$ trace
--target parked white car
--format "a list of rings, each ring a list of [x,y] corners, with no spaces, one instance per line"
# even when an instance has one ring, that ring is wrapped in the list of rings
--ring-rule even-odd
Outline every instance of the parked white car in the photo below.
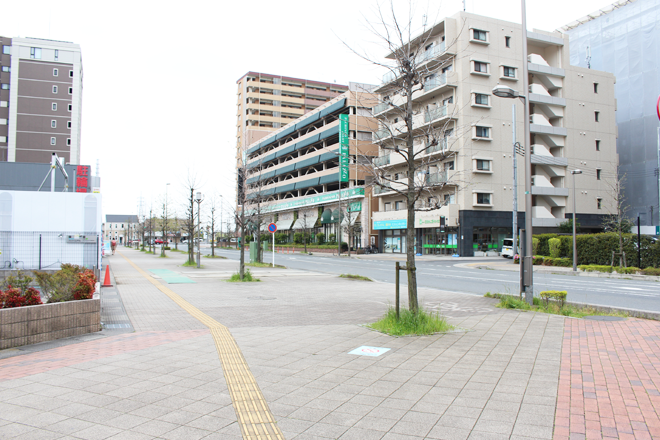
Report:
[[[506,238],[503,240],[503,244],[501,252],[501,256],[505,258],[513,258],[514,254],[513,253],[513,238]]]

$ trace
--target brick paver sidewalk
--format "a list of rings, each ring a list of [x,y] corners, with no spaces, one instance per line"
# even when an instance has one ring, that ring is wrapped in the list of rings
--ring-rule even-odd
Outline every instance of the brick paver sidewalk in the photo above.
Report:
[[[565,326],[555,428],[555,439],[642,439],[660,438],[660,420],[658,416],[660,409],[660,322],[635,319],[616,322],[567,319]]]

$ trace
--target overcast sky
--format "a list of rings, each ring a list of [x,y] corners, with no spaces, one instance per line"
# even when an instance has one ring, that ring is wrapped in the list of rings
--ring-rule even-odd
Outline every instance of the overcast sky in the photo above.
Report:
[[[135,0],[129,2],[9,1],[4,2],[0,16],[0,34],[9,37],[31,37],[71,41],[81,45],[84,73],[81,161],[94,167],[99,159],[104,214],[136,214],[140,196],[156,210],[163,200],[167,182],[169,205],[182,214],[184,183],[188,175],[196,176],[207,196],[216,195],[233,205],[235,186],[236,82],[247,70],[345,84],[350,81],[377,84],[384,72],[359,59],[343,45],[342,41],[377,58],[386,54],[365,24],[375,19],[378,2],[374,0],[336,0],[329,2],[310,0],[283,0],[158,2]],[[528,29],[553,30],[608,5],[608,0],[528,0],[527,11]],[[521,18],[519,0],[466,0],[467,12],[518,22]],[[432,1],[420,0],[413,3],[414,26],[421,26],[423,14],[428,14],[429,24],[463,9],[463,0]],[[406,0],[393,0],[398,16],[407,17],[410,3]]]

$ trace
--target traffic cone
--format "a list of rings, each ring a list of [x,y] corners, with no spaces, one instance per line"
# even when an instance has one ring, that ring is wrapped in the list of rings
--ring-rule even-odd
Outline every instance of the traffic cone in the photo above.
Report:
[[[109,265],[106,266],[106,267],[104,283],[103,283],[102,287],[112,287],[109,271]]]

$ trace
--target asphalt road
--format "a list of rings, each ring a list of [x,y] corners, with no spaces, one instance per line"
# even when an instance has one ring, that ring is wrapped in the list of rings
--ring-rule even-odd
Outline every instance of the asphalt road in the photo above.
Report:
[[[567,290],[569,301],[590,304],[656,312],[660,313],[660,283],[651,281],[599,278],[549,274],[536,272],[534,276],[534,291],[551,290]],[[519,272],[457,267],[458,261],[449,257],[435,260],[417,260],[418,286],[476,295],[482,295],[488,292],[517,294],[519,290]],[[370,260],[368,255],[360,259],[352,259],[322,256],[275,254],[276,264],[281,264],[290,268],[337,274],[356,274],[368,277],[378,281],[394,283],[395,278],[394,261]],[[239,251],[216,250],[216,254],[239,260]],[[485,259],[462,259],[460,263],[487,261],[494,261],[492,257]],[[264,255],[265,261],[270,262],[273,254],[267,251]],[[210,248],[202,247],[202,254],[210,254]],[[402,273],[402,286],[406,283]]]

